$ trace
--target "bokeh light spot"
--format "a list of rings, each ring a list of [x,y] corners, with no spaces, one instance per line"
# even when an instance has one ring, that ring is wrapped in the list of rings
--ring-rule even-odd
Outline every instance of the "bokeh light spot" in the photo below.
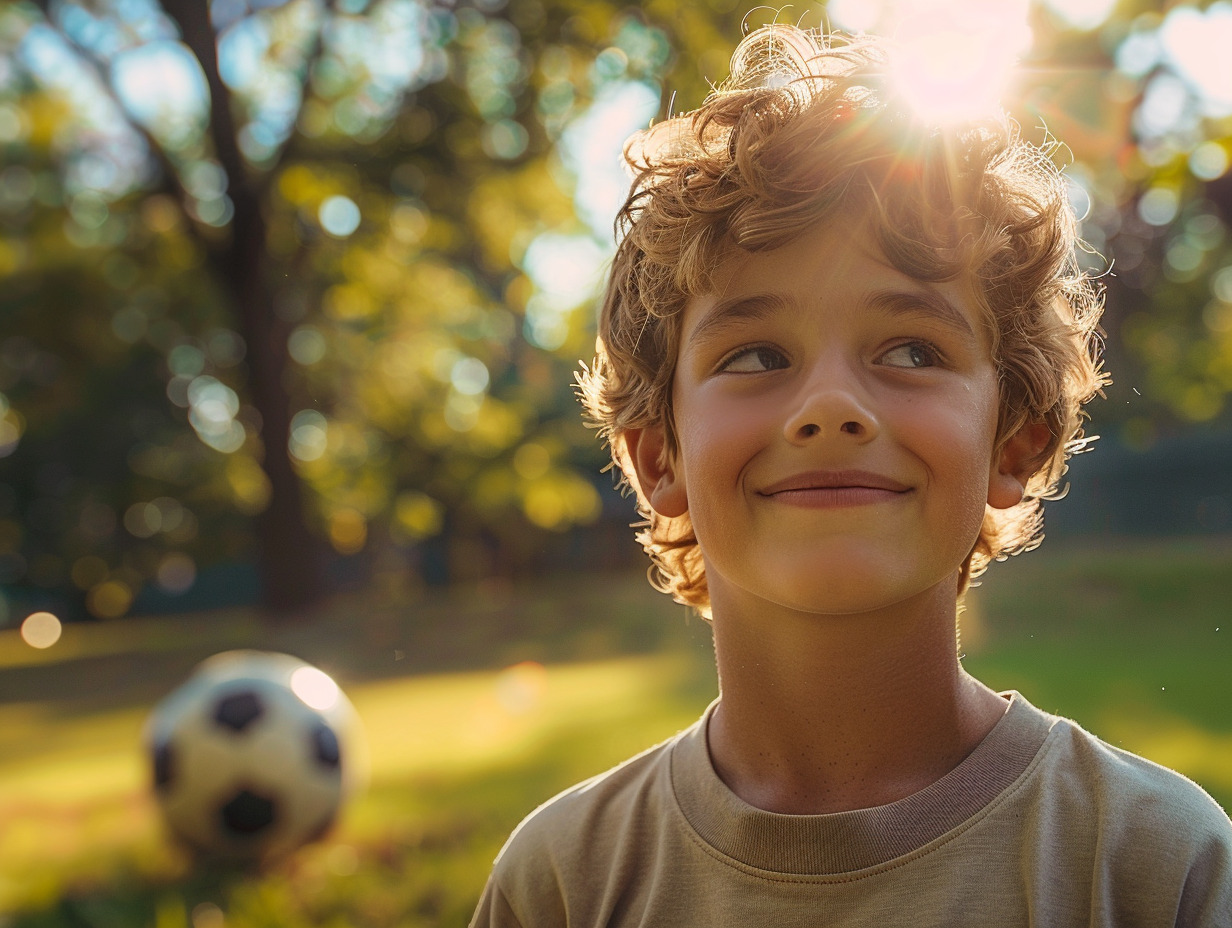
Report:
[[[181,552],[172,552],[165,556],[161,561],[157,570],[157,581],[160,587],[167,592],[174,594],[182,594],[192,587],[196,579],[196,564],[190,556]]]
[[[187,344],[181,344],[174,347],[168,356],[167,362],[169,369],[176,375],[186,377],[194,377],[203,371],[205,364],[205,354],[195,346]]]
[[[190,201],[189,208],[201,221],[216,228],[220,228],[230,222],[234,215],[234,205],[229,196],[221,196],[210,199]]]
[[[16,107],[8,103],[0,105],[0,143],[8,143],[18,141],[26,134],[26,124],[23,113]]]
[[[487,367],[478,359],[471,357],[463,357],[456,362],[451,371],[450,380],[455,390],[465,395],[472,396],[480,394],[487,388],[490,377]]]
[[[1178,5],[1169,11],[1160,30],[1160,40],[1175,69],[1200,95],[1209,113],[1221,116],[1232,113],[1232,59],[1227,50],[1232,41],[1232,3],[1216,2],[1203,12],[1188,5]]]
[[[15,451],[21,438],[21,429],[15,415],[10,414],[0,419],[0,458],[7,457]]]
[[[1165,226],[1172,222],[1179,210],[1180,200],[1178,192],[1170,187],[1157,186],[1146,191],[1140,199],[1137,207],[1140,218],[1149,224],[1155,226]]]
[[[523,714],[533,711],[541,704],[547,690],[547,670],[542,664],[532,661],[525,661],[507,668],[498,675],[496,682],[496,694],[499,704],[510,714]]]
[[[325,454],[328,443],[328,423],[324,416],[316,410],[307,409],[296,413],[291,423],[288,449],[296,459],[305,462],[315,461]]]
[[[133,593],[126,583],[116,580],[107,580],[92,587],[88,592],[86,598],[87,609],[96,617],[106,619],[120,617],[127,612],[132,603]]]
[[[590,483],[576,476],[555,475],[534,482],[524,490],[522,503],[524,513],[530,522],[542,528],[557,531],[562,530],[573,524],[584,524],[594,520],[599,514],[601,503],[598,493]]]
[[[230,367],[242,361],[246,354],[246,345],[242,336],[232,330],[224,328],[219,328],[211,332],[206,339],[206,346],[210,359],[216,364],[222,367]]]
[[[232,453],[242,447],[246,437],[245,428],[233,418],[239,413],[240,404],[237,394],[230,388],[213,377],[202,375],[194,378],[187,386],[186,397],[190,407],[189,421],[203,442],[221,452]]]
[[[424,236],[428,230],[428,219],[423,210],[410,203],[401,203],[392,210],[390,217],[390,224],[394,237],[400,242],[407,245],[417,244]]]
[[[327,674],[315,667],[301,667],[291,674],[290,683],[292,691],[309,707],[322,711],[327,711],[337,704],[339,697],[339,687]]]
[[[619,81],[602,86],[590,107],[564,130],[561,142],[562,157],[576,179],[575,202],[579,216],[587,223],[596,239],[606,240],[610,237],[612,220],[628,193],[629,180],[623,168],[621,153],[630,134],[640,128],[661,109],[660,88],[636,81]]]
[[[145,126],[158,128],[161,136],[169,136],[170,148],[177,151],[186,143],[204,120],[208,107],[209,95],[206,78],[198,62],[186,46],[178,42],[158,40],[138,44],[114,57],[111,63],[111,76],[116,92],[129,112]]]
[[[288,339],[288,353],[298,363],[304,366],[311,366],[319,362],[324,358],[327,348],[326,340],[320,330],[310,325],[302,325],[293,330]]]
[[[341,554],[346,555],[358,554],[365,547],[367,539],[367,522],[363,515],[356,510],[347,508],[339,510],[331,515],[329,525],[329,535],[332,546]]]
[[[504,160],[516,159],[526,151],[529,141],[529,134],[521,124],[511,119],[505,119],[487,126],[482,131],[481,140],[485,153],[492,157]]]
[[[58,642],[62,633],[62,625],[59,619],[52,613],[41,611],[32,614],[23,621],[21,628],[21,635],[24,641],[32,647],[39,649],[49,648]]]
[[[456,432],[468,432],[475,428],[483,403],[481,398],[477,396],[452,392],[445,403],[444,418],[447,425]]]
[[[397,527],[412,539],[417,540],[433,536],[441,531],[444,521],[444,507],[436,500],[419,491],[405,491],[397,497],[394,511]]]
[[[1229,154],[1222,144],[1216,141],[1207,141],[1196,147],[1189,157],[1189,165],[1191,173],[1197,178],[1204,181],[1212,181],[1222,176],[1229,168]]]
[[[191,922],[192,928],[225,928],[226,921],[224,913],[219,906],[210,902],[201,902],[193,908],[191,914]]]
[[[346,238],[356,231],[360,223],[361,215],[358,205],[351,198],[341,195],[335,195],[324,200],[318,211],[318,218],[323,229],[330,235],[336,238]]]
[[[129,533],[138,538],[149,538],[156,534],[161,528],[161,511],[153,502],[138,502],[131,505],[126,511],[124,517],[124,524]]]
[[[1226,303],[1232,304],[1232,265],[1220,269],[1211,277],[1210,286],[1213,295],[1218,299]]]
[[[527,480],[535,480],[545,475],[549,470],[551,463],[551,455],[543,445],[532,442],[528,442],[518,448],[513,457],[513,466],[518,475]]]

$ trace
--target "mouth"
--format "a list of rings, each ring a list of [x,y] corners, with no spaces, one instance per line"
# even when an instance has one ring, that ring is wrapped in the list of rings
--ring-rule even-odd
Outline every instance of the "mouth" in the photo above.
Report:
[[[762,496],[786,503],[816,507],[833,507],[859,505],[891,500],[911,492],[911,487],[887,476],[865,471],[845,470],[841,471],[814,471],[796,474],[772,484],[758,492]]]

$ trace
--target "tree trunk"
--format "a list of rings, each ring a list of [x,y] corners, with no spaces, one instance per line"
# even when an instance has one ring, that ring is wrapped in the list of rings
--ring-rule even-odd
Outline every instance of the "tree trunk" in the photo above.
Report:
[[[320,546],[305,528],[302,485],[289,456],[290,400],[285,384],[287,359],[285,327],[274,313],[265,224],[259,187],[251,181],[238,146],[229,90],[219,76],[216,39],[206,0],[164,0],[164,8],[180,27],[184,40],[203,67],[211,97],[210,130],[216,156],[228,176],[228,193],[235,209],[228,239],[210,257],[225,292],[232,302],[237,326],[246,343],[250,398],[262,419],[263,468],[270,484],[270,501],[255,523],[263,607],[277,616],[286,617],[317,602],[323,589]]]
[[[312,605],[322,593],[321,553],[315,538],[305,528],[302,485],[289,457],[290,401],[285,385],[287,351],[285,327],[272,310],[272,291],[266,278],[265,223],[255,197],[234,197],[235,209],[228,259],[231,290],[235,303],[240,331],[248,346],[247,362],[251,400],[261,416],[264,454],[261,462],[270,484],[269,505],[255,519],[263,605],[271,613],[285,615]]]

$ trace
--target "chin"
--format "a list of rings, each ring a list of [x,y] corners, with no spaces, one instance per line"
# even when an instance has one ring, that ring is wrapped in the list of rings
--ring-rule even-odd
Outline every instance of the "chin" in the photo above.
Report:
[[[810,570],[774,571],[769,574],[770,582],[764,585],[765,597],[778,605],[805,613],[836,615],[847,615],[874,612],[943,590],[949,599],[957,600],[957,572],[941,570],[911,569],[899,561],[888,563],[845,557],[822,566],[814,564]]]

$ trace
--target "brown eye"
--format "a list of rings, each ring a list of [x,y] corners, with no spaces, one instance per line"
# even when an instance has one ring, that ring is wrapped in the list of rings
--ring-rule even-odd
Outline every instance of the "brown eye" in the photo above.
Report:
[[[766,346],[754,346],[737,352],[726,359],[720,367],[720,371],[726,373],[759,373],[784,368],[788,365],[785,357],[776,349]]]

